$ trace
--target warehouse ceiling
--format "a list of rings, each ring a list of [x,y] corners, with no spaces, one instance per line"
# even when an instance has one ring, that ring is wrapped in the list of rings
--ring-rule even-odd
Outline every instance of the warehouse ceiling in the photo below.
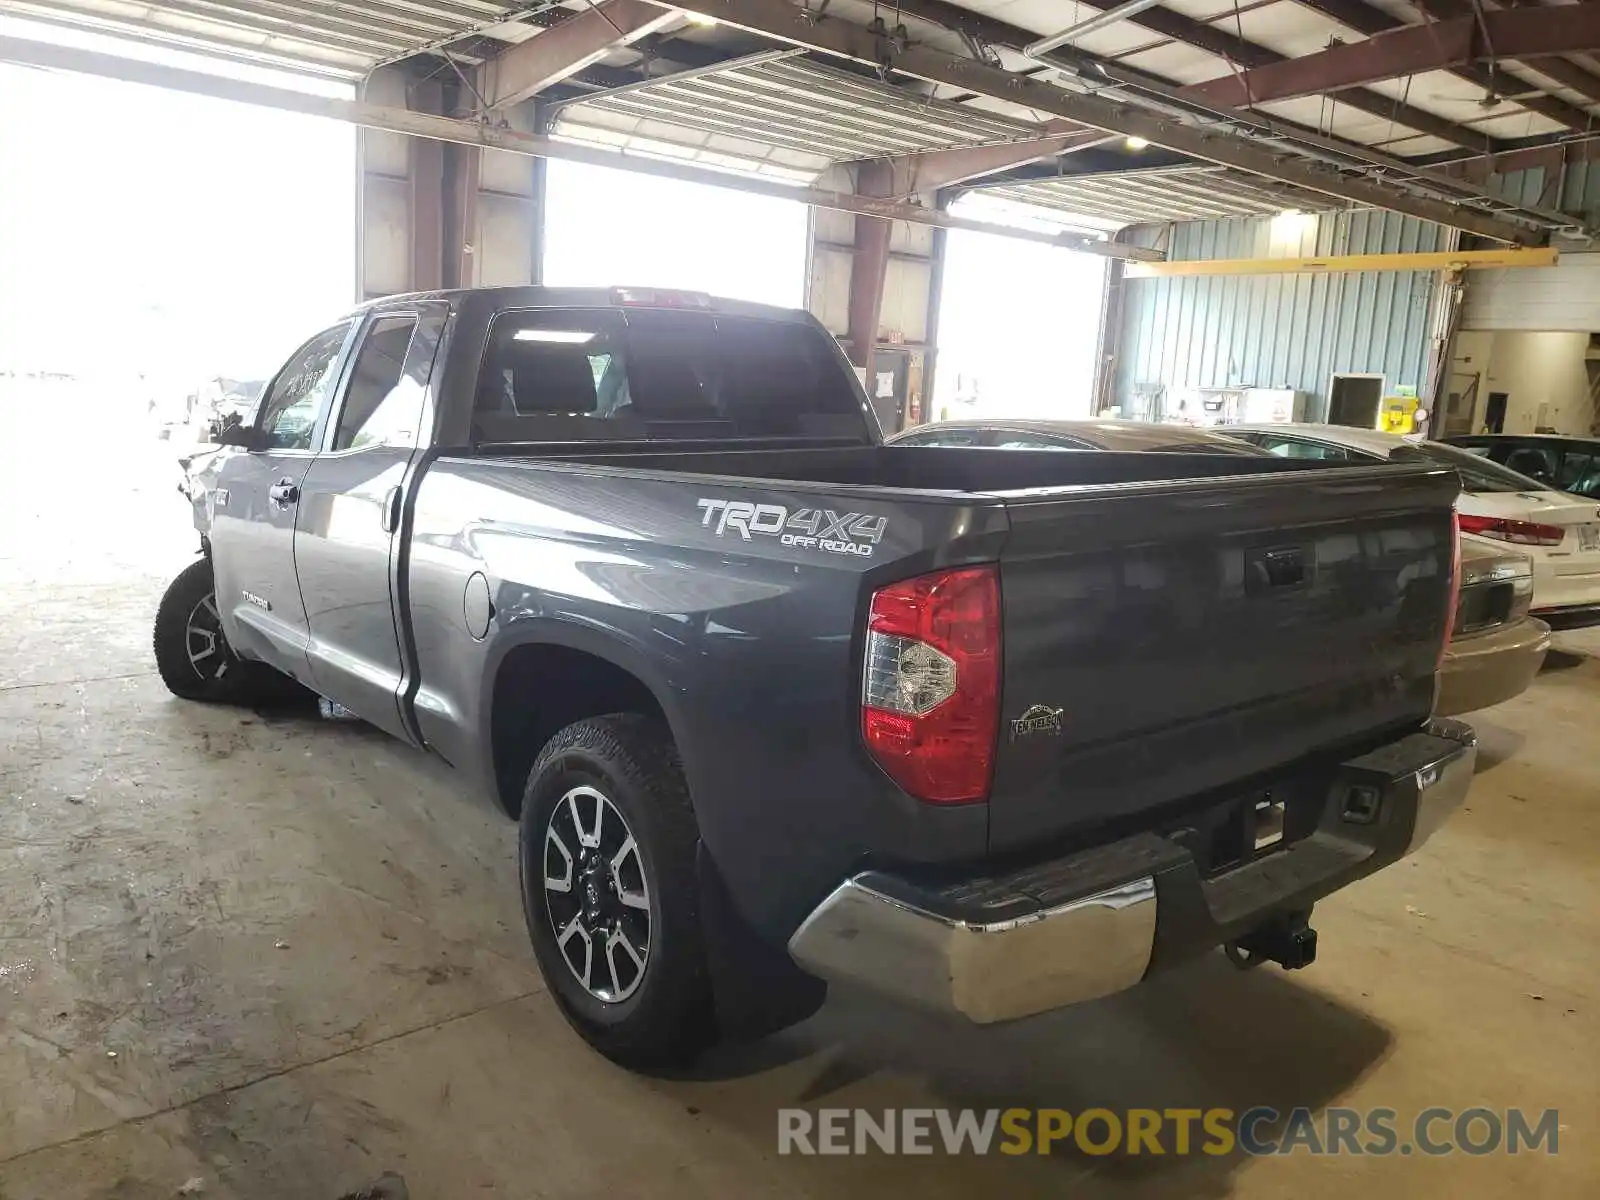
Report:
[[[901,0],[892,7],[861,0],[690,0],[670,9],[644,0],[577,0],[515,5],[479,0],[0,0],[0,11],[354,79],[384,63],[463,87],[457,110],[494,122],[497,110],[533,97],[555,106],[554,135],[800,181],[840,163],[888,160],[898,195],[929,195],[941,188],[994,188],[1070,216],[1075,203],[1088,226],[1265,211],[1283,199],[1298,207],[1385,206],[1503,240],[1540,241],[1573,225],[1555,194],[1501,201],[1487,181],[1496,171],[1585,159],[1600,134],[1600,0],[1169,0],[1141,7],[1113,0]],[[1028,45],[1053,34],[1051,48]]]
[[[1326,198],[1313,193],[1268,183],[1245,174],[1210,165],[1121,171],[1110,175],[1082,174],[995,186],[984,190],[993,198],[1058,212],[1068,219],[1077,218],[1086,226],[1115,229],[1132,224],[1160,223],[1177,220],[1203,220],[1239,216],[1275,215],[1286,210],[1308,211],[1326,207]]]

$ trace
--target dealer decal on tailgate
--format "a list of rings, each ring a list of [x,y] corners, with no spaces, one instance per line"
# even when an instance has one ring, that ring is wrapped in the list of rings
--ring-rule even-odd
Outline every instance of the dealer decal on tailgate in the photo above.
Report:
[[[747,541],[754,535],[777,537],[783,545],[870,558],[886,531],[887,518],[851,512],[837,513],[832,510],[805,508],[791,511],[786,506],[701,498],[696,503],[702,514],[702,528],[713,528],[718,537],[727,536],[731,530]]]

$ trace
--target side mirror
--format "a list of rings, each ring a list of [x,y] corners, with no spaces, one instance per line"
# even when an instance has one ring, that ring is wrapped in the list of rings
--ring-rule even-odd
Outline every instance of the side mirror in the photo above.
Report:
[[[223,446],[233,446],[253,451],[267,449],[268,441],[266,434],[254,426],[241,424],[236,424],[221,430],[216,437],[216,444]]]

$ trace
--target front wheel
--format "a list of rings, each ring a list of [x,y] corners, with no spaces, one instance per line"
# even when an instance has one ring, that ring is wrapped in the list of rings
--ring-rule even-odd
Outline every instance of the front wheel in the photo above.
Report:
[[[184,699],[215,703],[252,703],[283,699],[300,691],[297,683],[263,664],[240,660],[228,644],[221,623],[210,561],[202,558],[190,564],[170,584],[161,601],[154,625],[153,646],[159,674],[170,692]]]
[[[660,723],[638,714],[616,714],[575,723],[556,734],[541,752],[529,776],[520,822],[519,855],[525,917],[543,974],[565,1018],[597,1050],[623,1065],[642,1067],[686,1064],[715,1040],[715,1024],[700,923],[694,859],[699,834],[674,744]]]

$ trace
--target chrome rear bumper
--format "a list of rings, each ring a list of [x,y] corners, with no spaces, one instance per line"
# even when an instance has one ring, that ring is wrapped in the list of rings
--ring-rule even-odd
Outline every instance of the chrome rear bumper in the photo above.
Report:
[[[1418,849],[1464,801],[1475,770],[1476,738],[1465,724],[1438,719],[1428,730],[1341,765],[1329,776],[1326,806],[1315,833],[1214,879],[1201,881],[1191,857],[1178,843],[1150,832],[1005,877],[930,889],[872,871],[844,880],[805,920],[789,941],[789,953],[807,972],[830,981],[855,984],[900,1001],[985,1023],[1018,1018],[1108,995],[1137,984],[1153,970],[1240,936],[1284,912],[1308,910],[1313,901]],[[1096,881],[1079,896],[1044,901],[1076,881]],[[1105,878],[1134,862],[1145,867],[1118,879]],[[1370,811],[1353,798],[1377,797]]]

